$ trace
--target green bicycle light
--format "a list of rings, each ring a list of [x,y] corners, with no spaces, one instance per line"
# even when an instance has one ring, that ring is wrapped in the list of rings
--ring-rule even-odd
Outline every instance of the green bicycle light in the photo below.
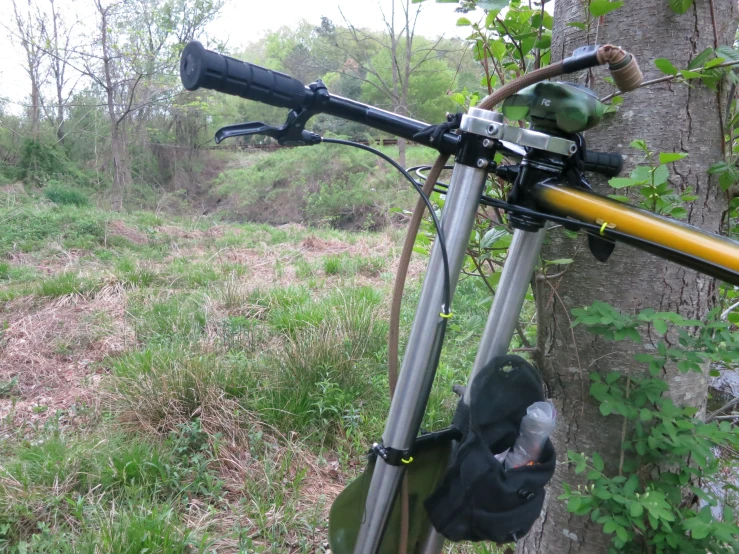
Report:
[[[505,100],[502,107],[503,113],[509,120],[525,120],[530,122],[535,130],[546,131],[557,131],[567,133],[575,133],[584,131],[597,125],[605,112],[606,106],[600,102],[594,92],[583,86],[565,82],[545,82],[532,85],[509,97]]]

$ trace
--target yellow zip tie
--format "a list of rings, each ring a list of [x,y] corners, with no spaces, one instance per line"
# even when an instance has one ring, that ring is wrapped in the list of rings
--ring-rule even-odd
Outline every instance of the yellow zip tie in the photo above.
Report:
[[[401,462],[405,464],[411,464],[409,463],[413,462],[414,458],[412,456],[408,458],[410,459],[401,459]]]
[[[452,318],[454,314],[451,312],[447,314],[440,312],[439,316],[445,319],[449,319]]]
[[[600,235],[603,236],[604,236],[604,232],[608,225],[608,221],[604,221],[600,229]]]

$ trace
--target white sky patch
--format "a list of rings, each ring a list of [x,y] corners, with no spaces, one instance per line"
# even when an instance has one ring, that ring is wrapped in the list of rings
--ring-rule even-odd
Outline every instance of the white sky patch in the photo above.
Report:
[[[321,16],[327,16],[337,25],[344,25],[341,11],[353,25],[379,30],[384,28],[382,12],[389,18],[393,0],[281,0],[277,2],[268,2],[253,0],[227,0],[218,18],[207,27],[207,35],[227,42],[230,49],[235,50],[241,45],[260,40],[268,31],[284,26],[295,26],[302,18],[318,26]],[[19,113],[30,93],[30,82],[23,68],[24,52],[17,40],[13,41],[9,31],[16,32],[11,0],[0,0],[0,97],[10,99],[10,112]],[[456,3],[437,3],[433,0],[422,2],[416,30],[417,34],[429,37],[443,35],[448,38],[464,36],[464,30],[455,26],[459,15],[454,12]],[[76,28],[82,43],[85,39],[81,35],[92,33],[97,22],[96,13],[92,0],[57,0],[67,21],[80,20]],[[397,18],[402,17],[400,2],[396,1]],[[47,5],[44,0],[33,0],[43,6]],[[18,0],[19,5],[25,5],[25,0]],[[419,4],[411,4],[414,9]]]

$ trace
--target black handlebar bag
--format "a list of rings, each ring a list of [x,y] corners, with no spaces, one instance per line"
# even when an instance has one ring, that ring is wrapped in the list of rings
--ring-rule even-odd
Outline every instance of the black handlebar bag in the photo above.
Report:
[[[476,376],[471,385],[469,406],[460,400],[454,419],[454,426],[462,431],[463,436],[450,466],[436,490],[425,501],[425,508],[434,528],[450,541],[490,541],[500,544],[517,540],[526,534],[540,515],[545,496],[544,488],[553,475],[556,461],[554,447],[548,439],[539,461],[531,465],[506,470],[503,464],[494,457],[512,447],[519,433],[521,421],[530,405],[545,399],[537,369],[518,356],[501,356],[494,359]]]

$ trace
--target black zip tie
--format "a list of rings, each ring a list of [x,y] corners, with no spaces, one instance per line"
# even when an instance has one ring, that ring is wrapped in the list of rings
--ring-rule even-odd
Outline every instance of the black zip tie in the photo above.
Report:
[[[413,461],[413,457],[411,455],[411,449],[402,450],[386,447],[379,443],[373,443],[370,454],[374,453],[388,464],[394,466],[400,466],[409,464]]]
[[[417,142],[423,142],[422,139],[429,138],[429,143],[433,145],[440,141],[444,134],[460,127],[463,114],[462,112],[454,114],[447,114],[447,122],[435,125],[431,125],[418,132],[413,136],[413,140]]]

